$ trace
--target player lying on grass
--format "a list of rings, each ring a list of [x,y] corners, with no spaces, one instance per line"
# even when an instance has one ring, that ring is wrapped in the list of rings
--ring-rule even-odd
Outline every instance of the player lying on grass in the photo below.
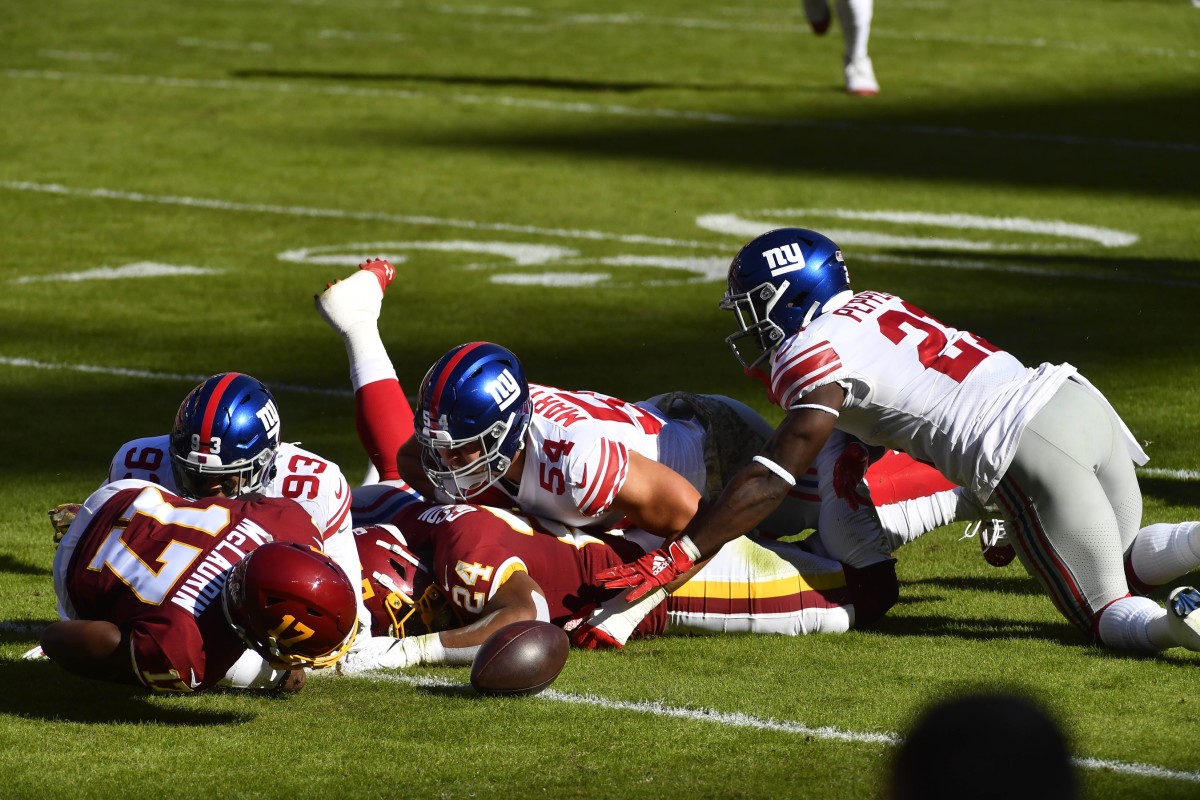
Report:
[[[724,397],[673,393],[635,404],[593,392],[565,391],[528,382],[516,355],[497,345],[480,341],[453,348],[430,369],[421,383],[416,421],[377,328],[384,292],[396,277],[392,264],[378,259],[365,262],[353,276],[329,286],[316,299],[317,310],[345,342],[356,399],[356,429],[379,477],[385,481],[403,480],[430,498],[511,507],[569,526],[601,531],[619,527],[668,539],[682,530],[705,498],[715,498],[725,480],[753,457],[772,432],[770,425],[747,406]],[[860,598],[858,616],[860,624],[887,612],[898,591],[892,551],[905,541],[955,519],[978,519],[983,511],[969,493],[955,489],[933,471],[904,464],[907,507],[890,509],[886,530],[874,506],[855,494],[849,501],[834,490],[835,473],[850,437],[832,440],[773,517],[759,527],[781,535],[819,527],[824,555],[855,569],[873,573],[865,583],[879,588],[871,604]],[[626,605],[612,600],[575,632],[576,640],[587,637],[612,614],[632,613]],[[850,481],[862,488],[861,470]],[[642,608],[665,596],[658,591]]]
[[[613,593],[594,584],[596,573],[642,555],[647,549],[621,533],[593,533],[487,506],[430,504],[407,489],[381,484],[354,490],[358,518],[388,521],[356,529],[366,599],[376,635],[365,649],[349,654],[338,668],[347,672],[430,663],[468,664],[488,635],[513,622],[535,618],[572,630]],[[630,638],[679,633],[694,634],[743,633],[795,635],[844,632],[854,626],[859,598],[871,602],[872,589],[857,571],[809,552],[797,544],[744,536],[728,546],[628,629],[614,630],[607,646],[618,647]]]
[[[53,573],[60,618],[42,633],[41,650],[54,662],[80,676],[144,686],[157,692],[194,692],[216,686],[297,691],[304,686],[306,668],[329,667],[343,655],[355,639],[358,618],[355,584],[333,560],[318,550],[325,540],[307,512],[293,500],[250,495],[186,500],[151,482],[130,479],[111,482],[88,497],[60,542],[54,558]]]
[[[747,372],[761,379],[786,416],[758,456],[729,482],[719,499],[695,517],[677,542],[603,575],[606,586],[631,587],[625,598],[632,601],[681,574],[766,518],[813,462],[835,428],[876,446],[897,449],[933,466],[954,483],[969,488],[981,504],[996,501],[1002,509],[1006,532],[1023,564],[1042,584],[1064,617],[1103,645],[1126,650],[1155,651],[1177,646],[1200,651],[1200,592],[1190,586],[1175,589],[1165,609],[1139,592],[1174,580],[1200,566],[1200,522],[1141,526],[1142,498],[1133,467],[1148,459],[1108,401],[1069,364],[1029,367],[978,336],[951,328],[901,298],[880,292],[853,293],[840,249],[830,239],[808,229],[784,228],[761,235],[742,248],[732,262],[722,308],[735,312],[739,329],[728,340]],[[853,500],[853,487],[842,487],[845,495]]]
[[[209,378],[191,390],[180,405],[169,434],[138,438],[122,445],[111,460],[106,483],[127,477],[151,481],[182,497],[192,499],[216,496],[235,497],[251,492],[294,500],[310,515],[323,540],[322,548],[347,574],[355,575],[358,567],[352,532],[350,487],[336,464],[292,443],[280,441],[281,422],[277,404],[268,387],[249,375],[229,371]],[[371,633],[364,628],[355,641],[362,646]],[[366,619],[365,607],[359,609]]]

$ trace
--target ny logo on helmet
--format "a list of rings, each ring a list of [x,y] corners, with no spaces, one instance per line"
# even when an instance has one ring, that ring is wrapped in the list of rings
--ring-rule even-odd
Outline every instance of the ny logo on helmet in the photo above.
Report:
[[[497,378],[486,386],[487,390],[497,404],[501,411],[505,410],[520,397],[521,393],[520,385],[506,367]]]
[[[255,414],[263,425],[267,432],[269,438],[273,439],[277,436],[280,425],[280,418],[276,406],[272,400],[268,400],[266,404]]]
[[[784,274],[803,269],[805,265],[805,257],[799,243],[790,243],[778,247],[765,250],[763,254],[773,278]],[[840,250],[835,253],[835,257],[838,262],[844,261]]]

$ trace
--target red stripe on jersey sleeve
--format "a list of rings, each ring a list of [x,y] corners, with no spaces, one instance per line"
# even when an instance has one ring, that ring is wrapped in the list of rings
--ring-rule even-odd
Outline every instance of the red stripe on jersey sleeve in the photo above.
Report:
[[[793,402],[795,398],[812,388],[814,383],[841,368],[842,364],[838,355],[830,343],[822,341],[778,364],[773,371],[771,393],[784,408]]]
[[[352,497],[343,477],[342,482],[343,486],[342,501],[341,505],[331,516],[322,533],[322,539],[327,540],[338,531],[350,513],[352,502]]]
[[[624,483],[627,474],[629,457],[625,446],[618,442],[602,440],[602,455],[600,467],[580,506],[580,511],[587,516],[596,516],[608,510],[614,500],[617,493]]]

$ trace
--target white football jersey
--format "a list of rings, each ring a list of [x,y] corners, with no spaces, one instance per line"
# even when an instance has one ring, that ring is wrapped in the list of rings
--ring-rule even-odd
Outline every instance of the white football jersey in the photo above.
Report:
[[[638,405],[595,392],[567,391],[531,383],[532,413],[526,439],[525,458],[518,491],[513,499],[523,511],[577,527],[600,525],[605,528],[618,525],[624,514],[611,506],[627,477],[631,451],[673,468],[700,489],[704,484],[704,432],[697,422],[690,420],[668,420],[649,405]],[[508,491],[502,480],[495,487]]]
[[[900,298],[879,292],[865,292],[856,295],[843,307],[823,315],[785,341],[772,355],[769,386],[772,401],[786,410],[803,403],[805,394],[820,386],[837,382],[847,393],[837,427],[868,443],[906,452],[915,459],[932,464],[949,479],[969,489],[985,503],[1011,461],[1022,430],[1067,379],[1077,374],[1074,366],[1045,364],[1033,369],[974,334],[949,327]]]
[[[270,497],[283,497],[295,500],[311,515],[326,539],[345,527],[349,530],[351,498],[348,484],[337,465],[293,444],[281,442],[275,457],[275,475],[263,489],[263,494]],[[106,484],[116,480],[131,478],[152,481],[178,495],[179,489],[170,462],[169,435],[133,439],[121,447],[111,461]]]

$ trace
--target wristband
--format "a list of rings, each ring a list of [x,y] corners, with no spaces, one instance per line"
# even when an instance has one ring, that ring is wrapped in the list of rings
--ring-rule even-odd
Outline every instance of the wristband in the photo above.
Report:
[[[700,560],[701,556],[701,551],[687,535],[682,535],[675,543],[682,547],[692,560],[694,562]]]
[[[752,461],[761,465],[786,482],[791,486],[795,486],[797,481],[792,474],[775,462],[760,455],[755,455],[752,459]]]
[[[831,414],[835,416],[835,418],[840,417],[840,412],[837,410],[830,407],[818,404],[806,403],[791,406],[788,410],[810,409],[823,411]]]

